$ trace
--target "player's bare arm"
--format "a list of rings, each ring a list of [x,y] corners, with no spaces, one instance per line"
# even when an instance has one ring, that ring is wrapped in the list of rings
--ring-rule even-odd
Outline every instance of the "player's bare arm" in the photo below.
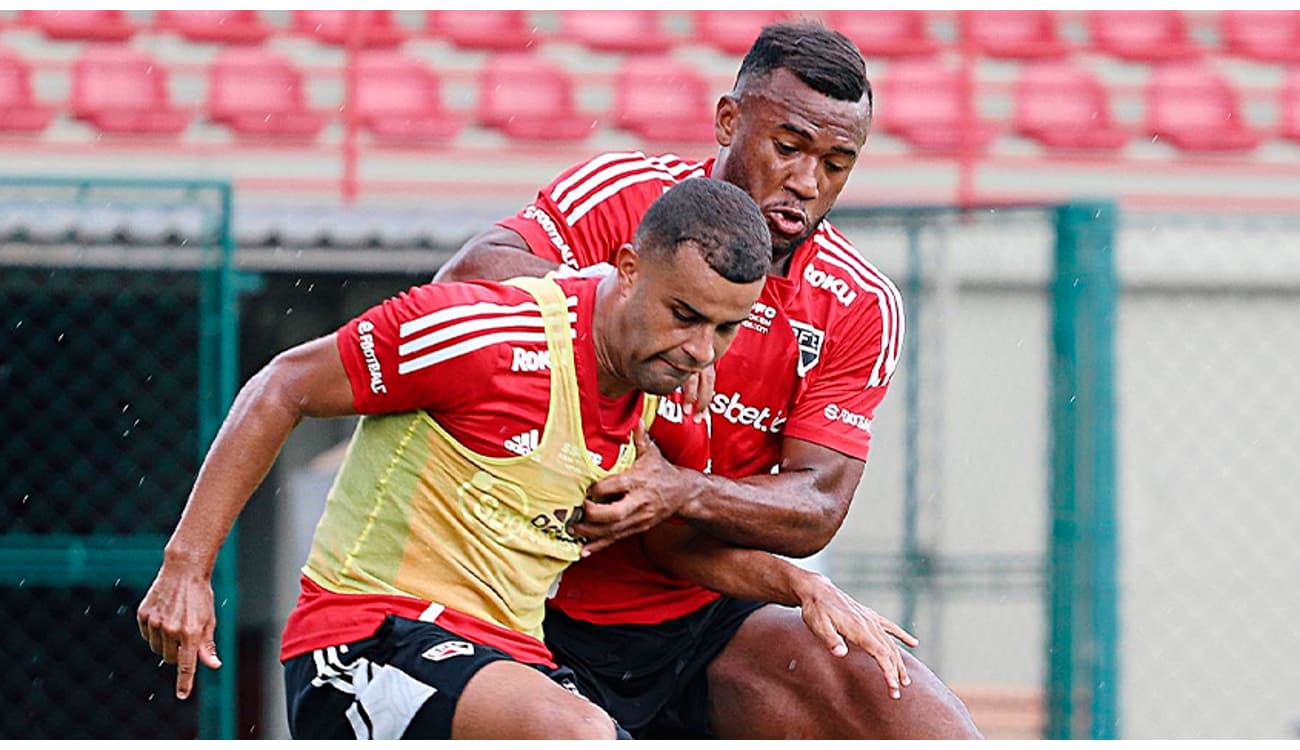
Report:
[[[215,626],[211,574],[219,550],[238,515],[271,466],[291,431],[304,416],[327,417],[354,414],[352,392],[332,334],[284,351],[246,383],[237,396],[202,465],[175,532],[165,548],[162,567],[138,609],[137,618],[141,635],[166,662],[178,664],[176,696],[184,700],[190,693],[198,660],[213,670],[220,666],[213,637]]]
[[[440,282],[477,280],[491,280],[500,281],[519,276],[542,276],[560,267],[556,263],[533,254],[524,238],[515,231],[498,225],[494,226],[469,239],[438,271],[433,280]]]
[[[796,557],[811,555],[826,546],[843,522],[864,467],[864,462],[810,442],[788,437],[784,439],[780,474],[747,477],[737,480],[685,471],[666,471],[658,464],[667,462],[656,454],[638,462],[628,471],[600,481],[592,486],[582,522],[574,526],[574,532],[598,541],[587,546],[592,551],[650,526],[674,512],[702,530],[729,543]]]
[[[687,579],[728,596],[799,607],[805,624],[834,656],[845,656],[851,647],[866,651],[880,666],[891,697],[898,699],[910,681],[898,644],[899,640],[912,648],[919,644],[917,639],[900,626],[850,597],[820,574],[805,570],[765,552],[728,545],[685,524],[664,523],[645,534],[642,543],[651,561],[669,574]]]

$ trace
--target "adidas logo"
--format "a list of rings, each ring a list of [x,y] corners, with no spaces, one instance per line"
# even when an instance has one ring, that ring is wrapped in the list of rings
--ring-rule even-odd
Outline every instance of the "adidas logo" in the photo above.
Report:
[[[507,439],[504,443],[504,447],[511,452],[517,455],[523,456],[531,453],[537,449],[539,442],[539,432],[536,428]]]

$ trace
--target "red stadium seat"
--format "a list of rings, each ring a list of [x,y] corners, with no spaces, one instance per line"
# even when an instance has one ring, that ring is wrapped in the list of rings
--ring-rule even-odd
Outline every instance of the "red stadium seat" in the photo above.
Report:
[[[1058,35],[1055,14],[1050,11],[961,11],[960,22],[963,38],[971,40],[979,51],[993,57],[1024,60],[1061,57],[1069,51],[1068,47]]]
[[[595,118],[576,111],[574,82],[567,73],[548,61],[528,54],[503,54],[490,60],[482,69],[478,107],[478,121],[486,126],[498,129],[510,137],[528,140],[573,141],[585,139],[596,126]]]
[[[422,62],[407,57],[397,52],[376,51],[365,53],[358,58],[356,109],[362,126],[381,139],[392,141],[450,140],[460,132],[464,123],[443,107],[439,77]]]
[[[445,37],[459,48],[502,51],[521,50],[534,46],[539,34],[529,21],[526,12],[521,10],[484,10],[480,11],[426,11],[426,31],[435,36]]]
[[[1262,139],[1262,134],[1248,127],[1244,122],[1238,93],[1222,75],[1207,65],[1196,63],[1171,63],[1156,69],[1147,85],[1146,98],[1147,132],[1169,142],[1183,151],[1243,151],[1255,148]]]
[[[929,35],[926,22],[926,14],[920,11],[826,11],[822,15],[828,26],[842,33],[855,43],[864,56],[901,57],[933,54],[939,47],[938,42]]]
[[[390,47],[400,45],[407,36],[406,31],[395,23],[390,10],[335,11],[330,10],[294,10],[291,18],[294,31],[312,36],[318,40],[328,44],[343,46],[349,45],[351,33],[357,33],[357,43],[364,47]]]
[[[1293,66],[1290,70],[1280,93],[1279,109],[1280,121],[1279,135],[1284,138],[1300,144],[1300,66]]]
[[[228,127],[240,135],[259,136],[316,137],[326,122],[325,114],[308,110],[301,73],[282,57],[263,48],[229,48],[222,51],[213,62],[210,69],[206,111],[209,118]]]
[[[606,10],[566,10],[562,12],[562,36],[566,39],[594,50],[619,53],[661,53],[671,48],[673,41],[663,30],[659,11]]]
[[[1016,132],[1051,148],[1110,150],[1116,149],[1128,142],[1128,133],[1113,121],[1106,91],[1102,85],[1087,69],[1068,61],[1031,63],[1023,69],[1014,86],[1015,110],[1013,120]]]
[[[55,10],[23,10],[19,18],[22,24],[40,29],[47,38],[65,40],[88,41],[126,41],[138,30],[122,10],[61,11]]]
[[[1203,51],[1196,41],[1190,37],[1184,13],[1179,11],[1092,11],[1087,15],[1092,49],[1125,60],[1144,63],[1196,58],[1201,56]]]
[[[172,106],[168,89],[166,71],[159,63],[142,51],[120,46],[105,46],[88,48],[75,62],[73,68],[71,106],[74,117],[89,122],[106,133],[172,135],[185,131],[191,115]]]
[[[40,106],[35,102],[31,88],[31,68],[24,60],[6,50],[0,49],[0,132],[39,133],[47,127],[52,117],[50,108]]]
[[[177,33],[191,41],[237,44],[259,44],[271,35],[273,29],[263,22],[256,10],[205,10],[193,11],[159,10],[155,12],[155,23],[159,28]]]
[[[694,30],[693,37],[695,42],[708,45],[728,54],[741,55],[748,51],[764,26],[786,19],[789,15],[781,11],[749,10],[698,10],[693,13]]]
[[[950,152],[958,151],[965,147],[975,151],[983,150],[996,136],[996,130],[991,123],[978,120],[971,122],[966,119],[961,80],[958,73],[936,61],[922,58],[895,61],[891,63],[882,81],[876,103],[880,125],[884,131],[901,137],[917,148]]]
[[[634,132],[646,141],[678,143],[715,143],[713,120],[715,100],[711,96],[707,82],[689,66],[669,58],[629,58],[616,74],[614,114],[616,127]]]
[[[1226,11],[1219,13],[1219,34],[1223,48],[1230,53],[1252,59],[1267,62],[1300,62],[1300,11]]]

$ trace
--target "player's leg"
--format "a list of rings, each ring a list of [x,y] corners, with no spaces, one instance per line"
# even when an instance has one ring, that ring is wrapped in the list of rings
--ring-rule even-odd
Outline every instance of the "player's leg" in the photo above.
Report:
[[[517,662],[497,661],[482,668],[469,681],[459,699],[452,722],[452,739],[616,739],[614,721],[596,705],[562,687],[541,671]]]
[[[710,718],[714,732],[721,738],[812,738],[949,739],[981,737],[962,701],[916,658],[904,650],[903,656],[912,684],[902,689],[902,700],[891,699],[882,671],[873,659],[857,649],[842,657],[835,657],[809,632],[797,610],[769,604],[749,617],[707,670]]]

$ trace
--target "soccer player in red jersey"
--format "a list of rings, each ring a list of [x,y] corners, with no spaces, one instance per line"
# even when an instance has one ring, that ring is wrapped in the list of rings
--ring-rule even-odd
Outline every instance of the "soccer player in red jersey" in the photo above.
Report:
[[[671,189],[647,212],[633,240],[617,253],[614,272],[600,278],[520,279],[506,283],[427,284],[374,307],[337,331],[278,355],[242,389],[203,466],[156,578],[137,611],[141,635],[165,660],[178,664],[177,695],[188,696],[198,661],[217,668],[210,575],[220,544],[295,424],[304,416],[362,415],[303,567],[299,601],[286,626],[282,645],[291,732],[306,738],[614,738],[617,727],[598,706],[582,698],[571,672],[556,663],[540,638],[545,596],[563,569],[579,557],[582,541],[566,527],[593,481],[636,464],[643,472],[688,473],[664,462],[641,431],[656,402],[641,393],[668,394],[727,348],[762,287],[769,236],[755,204],[739,188],[704,181]],[[787,597],[820,614],[822,638],[845,632],[856,646],[879,652],[889,647],[886,630],[907,637],[898,627],[858,607],[831,586],[764,552],[700,547],[701,554],[725,561],[700,567],[747,571],[749,576],[699,579],[745,595]],[[687,441],[676,450],[704,454],[707,435],[693,451]]]
[[[608,262],[651,202],[670,186],[710,177],[741,186],[759,203],[772,237],[772,267],[765,286],[726,357],[717,364],[714,391],[706,406],[712,417],[712,476],[652,475],[637,468],[596,484],[576,532],[593,539],[590,558],[567,570],[545,616],[547,642],[613,716],[639,736],[960,738],[980,736],[961,701],[917,659],[900,651],[896,663],[856,651],[844,657],[823,647],[794,609],[725,597],[672,575],[692,572],[692,562],[664,570],[650,558],[673,559],[659,537],[631,536],[674,514],[713,539],[799,557],[823,549],[843,522],[867,458],[874,415],[894,374],[904,333],[903,308],[897,288],[825,219],[859,157],[869,129],[872,101],[862,56],[847,38],[816,23],[792,22],[766,27],[742,62],[734,88],[720,99],[714,119],[719,155],[703,162],[631,152],[604,154],[565,171],[520,212],[470,241],[439,273],[438,279],[497,278]]]

